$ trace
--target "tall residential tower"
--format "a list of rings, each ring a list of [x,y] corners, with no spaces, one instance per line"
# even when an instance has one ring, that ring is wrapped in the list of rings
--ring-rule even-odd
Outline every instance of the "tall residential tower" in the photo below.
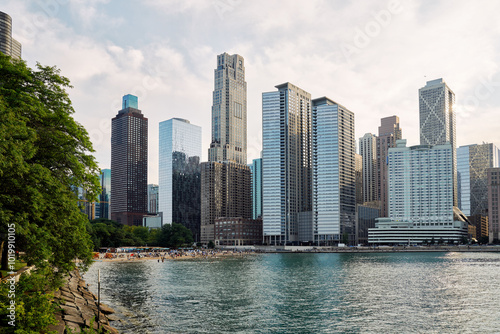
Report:
[[[17,59],[21,59],[21,44],[16,40],[12,38],[12,18],[7,14],[3,12],[0,12],[0,52]]]
[[[201,163],[201,242],[205,243],[215,239],[215,232],[214,227],[215,219],[233,217],[252,218],[251,187],[251,175],[250,168],[246,165],[247,159],[247,85],[245,79],[244,59],[239,54],[231,55],[224,53],[217,56],[217,67],[214,72],[214,86],[212,112],[212,139],[208,154],[210,162]]]

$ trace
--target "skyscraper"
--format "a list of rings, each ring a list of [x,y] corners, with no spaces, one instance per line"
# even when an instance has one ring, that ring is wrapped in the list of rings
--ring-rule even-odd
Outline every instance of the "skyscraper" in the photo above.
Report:
[[[312,158],[311,151],[312,109],[311,94],[289,83],[276,86],[279,91],[263,93],[262,97],[263,144],[263,219],[264,241],[269,244],[278,244],[295,243],[299,241],[309,241],[313,238],[312,219],[312,189],[311,166]]]
[[[458,195],[458,206],[465,215],[470,216],[478,215],[487,216],[488,210],[488,186],[487,169],[495,167],[499,167],[499,150],[494,144],[488,143],[483,144],[462,146],[457,149],[457,173]]]
[[[377,140],[376,136],[370,133],[366,133],[363,137],[359,139],[359,150],[362,157],[363,169],[362,171],[363,175],[363,202],[370,202],[378,200],[377,195],[376,171],[377,157]]]
[[[163,216],[163,224],[170,224],[174,222],[183,225],[191,230],[195,242],[200,240],[200,209],[201,174],[200,161],[202,146],[202,130],[200,126],[191,124],[187,119],[173,118],[159,123],[159,210]]]
[[[489,242],[498,242],[500,239],[500,168],[491,168],[487,170],[488,186],[488,207],[489,229]]]
[[[389,148],[396,146],[396,141],[402,138],[402,131],[399,125],[399,116],[390,116],[381,119],[381,125],[378,129],[377,146],[376,160],[377,158],[376,169],[377,197],[376,199],[380,201],[380,217],[388,217],[388,205],[389,201],[388,188],[388,172],[387,159]]]
[[[148,124],[147,119],[138,108],[138,101],[137,97],[129,94],[123,97],[122,109],[118,113],[112,120],[111,147],[111,187],[113,190],[113,195],[111,199],[111,219],[116,221],[125,225],[131,225],[142,226],[142,217],[148,212],[147,197]]]
[[[254,159],[252,163],[249,167],[251,168],[252,182],[252,218],[255,219],[262,217],[262,204],[263,199],[262,194],[262,158]]]
[[[7,14],[3,12],[0,12],[0,52],[10,56],[17,59],[21,59],[21,44],[16,40],[12,38],[12,18]]]
[[[111,197],[111,169],[102,169],[100,176],[100,180],[102,191],[99,197],[99,208],[98,212],[99,218],[103,218],[110,219],[111,217],[110,205]]]
[[[158,214],[159,210],[159,186],[156,184],[148,184],[148,214],[154,214],[154,215]]]
[[[425,87],[419,89],[420,145],[441,145],[449,142],[452,148],[453,180],[453,202],[456,207],[458,205],[457,186],[457,180],[456,139],[456,119],[454,107],[455,105],[455,95],[441,77],[440,79],[428,81]]]
[[[355,175],[355,150],[354,113],[330,99],[324,97],[313,100],[312,125],[313,170],[312,177],[312,212],[315,244],[322,245],[331,245],[341,242],[354,244],[356,238],[355,231],[356,198]]]
[[[209,161],[232,161],[242,164],[246,164],[247,154],[247,85],[245,79],[245,74],[244,59],[239,54],[231,55],[224,53],[217,56],[217,67],[214,72],[214,86],[212,112],[212,140],[209,151]]]
[[[357,154],[355,154],[355,172],[356,194],[356,204],[362,204],[364,203],[363,198],[363,159],[361,155]]]
[[[251,175],[250,168],[246,165],[247,157],[247,105],[244,60],[241,56],[224,53],[217,56],[217,67],[214,72],[214,86],[212,112],[212,141],[208,152],[209,162],[201,163],[201,242],[206,243],[214,238],[214,225],[215,219],[224,217],[252,218],[251,201]]]

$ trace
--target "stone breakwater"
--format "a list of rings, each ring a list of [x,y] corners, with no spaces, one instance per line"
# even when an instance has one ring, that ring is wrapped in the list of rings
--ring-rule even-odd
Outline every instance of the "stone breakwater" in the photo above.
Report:
[[[98,329],[98,325],[97,321],[98,315],[98,308],[97,297],[87,289],[87,285],[77,270],[69,273],[64,284],[59,290],[54,293],[55,301],[60,303],[60,310],[56,315],[56,319],[59,323],[48,328],[61,334],[67,333],[66,328],[71,329],[72,333],[80,333],[83,328],[91,328]],[[118,319],[113,315],[114,310],[107,306],[101,303],[99,316],[100,322],[100,327],[112,334],[119,333],[115,328],[111,327],[109,322]]]

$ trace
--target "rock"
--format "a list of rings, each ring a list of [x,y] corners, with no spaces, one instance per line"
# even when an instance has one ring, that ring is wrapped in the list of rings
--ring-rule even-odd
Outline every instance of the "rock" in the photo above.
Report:
[[[81,316],[65,315],[64,314],[63,319],[67,322],[71,322],[75,323],[79,325],[84,325],[84,321],[82,317]]]
[[[65,303],[61,305],[64,305],[75,308],[77,307],[75,303],[73,302],[68,302],[68,301]]]
[[[111,314],[116,312],[113,309],[106,305],[101,303],[100,305],[100,309],[102,313],[107,314]]]
[[[75,308],[64,305],[59,306],[62,308],[64,314],[66,315],[70,315],[77,316],[77,317],[81,316],[81,312]]]
[[[61,321],[54,325],[49,325],[48,328],[49,331],[55,331],[59,334],[64,334],[65,332],[65,327],[64,322]]]
[[[65,291],[61,291],[61,296],[65,296],[71,298],[73,298],[73,294],[70,292]]]
[[[119,317],[114,314],[108,314],[107,317],[109,321],[121,321]]]
[[[114,328],[108,325],[102,325],[103,328],[107,331],[112,334],[118,334],[119,332]]]
[[[85,319],[85,326],[90,328],[92,327],[94,329],[98,329],[98,324],[96,320],[92,318],[88,319]]]
[[[81,328],[79,324],[71,322],[66,322],[66,327],[70,329],[72,331],[70,332],[66,330],[65,333],[79,333],[81,332]]]

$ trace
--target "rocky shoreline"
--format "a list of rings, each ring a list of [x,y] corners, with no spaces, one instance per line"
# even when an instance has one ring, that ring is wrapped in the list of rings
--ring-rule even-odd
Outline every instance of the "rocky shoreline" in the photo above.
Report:
[[[54,293],[55,301],[60,304],[60,310],[56,315],[57,324],[49,326],[49,330],[55,331],[60,334],[68,333],[65,328],[71,329],[72,333],[80,333],[82,329],[92,327],[98,330],[97,316],[98,318],[98,309],[97,296],[88,290],[87,285],[80,275],[77,269],[69,273],[64,284],[59,290]],[[100,327],[112,334],[119,332],[116,329],[110,326],[110,321],[119,320],[114,314],[114,310],[107,306],[101,303],[99,316],[100,322]]]

